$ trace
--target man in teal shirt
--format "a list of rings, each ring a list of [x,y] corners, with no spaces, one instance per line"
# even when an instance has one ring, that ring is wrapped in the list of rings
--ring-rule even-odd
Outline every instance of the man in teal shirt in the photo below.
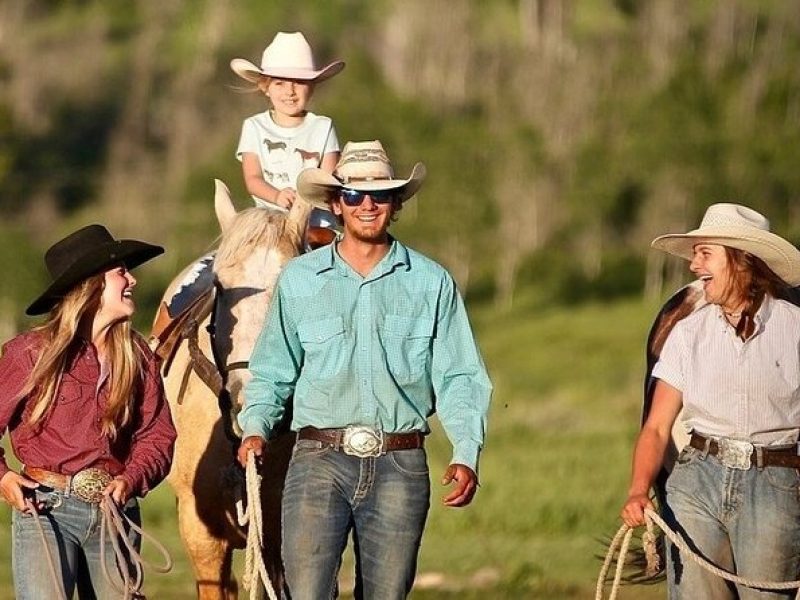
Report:
[[[418,551],[429,506],[430,488],[427,461],[423,445],[428,417],[436,412],[453,447],[453,457],[442,482],[454,486],[442,501],[452,507],[469,505],[477,488],[477,460],[483,444],[491,386],[454,281],[444,268],[389,236],[388,227],[405,200],[417,193],[426,173],[419,162],[408,179],[396,179],[381,143],[375,141],[347,143],[333,176],[319,169],[307,169],[298,177],[298,191],[303,198],[326,201],[343,226],[343,235],[335,242],[291,261],[280,276],[265,324],[249,362],[252,378],[245,390],[246,403],[238,418],[244,437],[238,456],[243,464],[250,449],[259,457],[291,398],[293,411],[291,427],[298,435],[283,495],[283,555],[288,589],[293,600],[328,598],[336,591],[336,577],[349,531],[353,530],[357,566],[356,598],[404,599],[413,585]]]

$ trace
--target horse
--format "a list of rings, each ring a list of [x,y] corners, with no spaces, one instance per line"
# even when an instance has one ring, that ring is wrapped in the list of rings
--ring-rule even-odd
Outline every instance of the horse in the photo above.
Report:
[[[168,480],[176,495],[180,534],[194,571],[198,598],[202,600],[229,600],[237,597],[238,585],[231,571],[233,550],[245,546],[246,534],[237,523],[235,507],[242,476],[235,459],[240,433],[234,416],[243,403],[243,389],[249,378],[248,361],[266,314],[277,278],[285,263],[302,252],[311,206],[300,197],[286,214],[253,207],[236,212],[225,184],[216,180],[215,211],[222,233],[216,254],[207,255],[183,270],[170,284],[164,294],[151,331],[151,346],[161,358],[164,386],[178,433],[173,464]],[[264,559],[274,590],[281,590],[283,583],[280,549],[280,502],[285,474],[294,440],[287,426],[284,433],[271,440],[263,458],[261,491],[265,546]]]

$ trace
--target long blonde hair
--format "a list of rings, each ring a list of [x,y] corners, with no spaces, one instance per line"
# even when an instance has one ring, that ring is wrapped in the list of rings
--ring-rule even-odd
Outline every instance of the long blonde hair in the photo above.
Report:
[[[78,341],[77,336],[80,325],[93,318],[100,306],[102,291],[104,287],[104,273],[89,277],[75,286],[50,312],[47,321],[33,330],[43,335],[42,349],[21,393],[32,402],[29,423],[33,426],[40,426],[49,412],[58,393],[59,385],[72,351]],[[102,421],[102,432],[113,440],[131,418],[133,399],[140,389],[142,368],[142,352],[136,344],[130,321],[125,319],[110,326],[107,332],[105,347],[109,370],[109,399]]]

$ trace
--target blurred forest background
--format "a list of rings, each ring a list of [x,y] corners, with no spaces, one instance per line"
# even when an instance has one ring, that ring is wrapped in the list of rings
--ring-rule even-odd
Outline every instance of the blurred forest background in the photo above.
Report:
[[[342,74],[318,87],[310,108],[333,118],[341,141],[381,138],[401,176],[419,159],[430,169],[421,194],[406,206],[394,230],[397,236],[450,268],[466,295],[496,388],[482,495],[470,512],[435,514],[431,547],[456,556],[440,561],[423,547],[422,566],[473,574],[492,562],[490,580],[511,597],[590,597],[594,538],[613,530],[626,485],[630,447],[638,422],[643,345],[649,321],[663,298],[686,279],[686,265],[647,249],[656,234],[692,229],[711,202],[738,201],[766,213],[776,231],[800,243],[800,10],[793,0],[292,0],[2,0],[0,10],[0,338],[29,325],[21,313],[46,280],[41,258],[44,248],[70,230],[90,222],[104,222],[116,235],[137,237],[167,246],[167,255],[140,270],[138,327],[145,332],[164,286],[183,265],[210,246],[218,233],[212,202],[214,176],[228,182],[240,207],[250,206],[234,154],[243,118],[266,108],[263,97],[246,91],[227,65],[233,56],[259,63],[262,50],[277,31],[304,31],[320,64],[339,57],[348,63]],[[483,535],[483,546],[453,525],[453,521]],[[508,548],[493,547],[492,535],[505,536]]]

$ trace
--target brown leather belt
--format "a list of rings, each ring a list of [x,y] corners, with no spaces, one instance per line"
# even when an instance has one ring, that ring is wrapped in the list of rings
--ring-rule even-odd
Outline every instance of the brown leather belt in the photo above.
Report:
[[[320,429],[312,427],[304,427],[298,431],[298,439],[314,440],[351,455],[362,457],[378,456],[393,451],[423,448],[424,442],[424,434],[418,431],[398,433],[389,433],[378,431],[365,427],[351,427],[340,429]]]
[[[29,478],[43,485],[68,495],[72,495],[85,502],[94,504],[99,503],[103,496],[102,492],[112,480],[111,474],[101,468],[88,468],[71,475],[65,475],[40,468],[25,466],[22,473]]]
[[[748,457],[744,457],[746,462],[749,457],[749,466],[755,466],[759,467],[772,466],[800,469],[800,458],[797,445],[771,449],[767,446],[754,446]],[[708,453],[713,456],[720,456],[725,451],[720,448],[721,444],[715,440],[696,433],[692,433],[689,444],[693,448],[704,451],[707,449]]]

